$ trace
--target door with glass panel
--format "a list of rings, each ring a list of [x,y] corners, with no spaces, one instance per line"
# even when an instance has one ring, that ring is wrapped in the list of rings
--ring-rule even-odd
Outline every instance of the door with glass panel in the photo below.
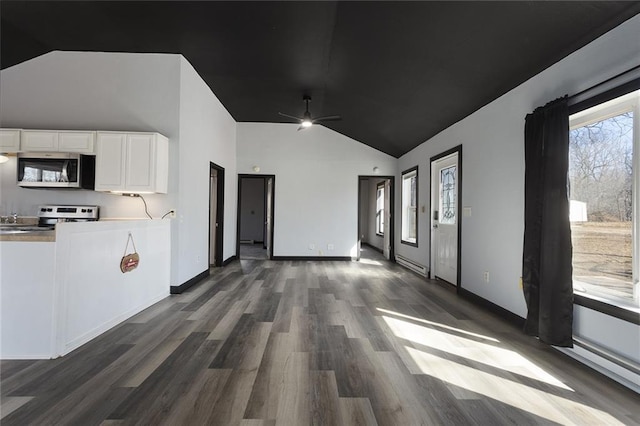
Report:
[[[458,166],[458,152],[433,161],[431,165],[432,175],[432,186],[431,190],[432,210],[432,257],[431,268],[435,277],[457,286],[458,269],[457,271],[458,257],[458,178],[459,173]]]

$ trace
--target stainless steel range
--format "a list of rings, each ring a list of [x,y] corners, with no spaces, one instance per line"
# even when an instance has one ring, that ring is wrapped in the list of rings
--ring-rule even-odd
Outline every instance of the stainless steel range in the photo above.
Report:
[[[40,205],[38,208],[38,215],[39,221],[38,226],[43,227],[54,227],[57,222],[76,222],[97,221],[99,218],[99,206],[73,205]]]

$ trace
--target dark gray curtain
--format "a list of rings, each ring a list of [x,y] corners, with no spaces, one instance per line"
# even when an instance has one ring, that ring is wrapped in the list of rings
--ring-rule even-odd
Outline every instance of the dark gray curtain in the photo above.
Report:
[[[567,98],[563,97],[537,109],[526,117],[525,128],[525,224],[523,258],[523,289],[528,310],[524,331],[548,344],[572,348],[573,306],[572,267],[572,252],[567,189],[569,126]]]

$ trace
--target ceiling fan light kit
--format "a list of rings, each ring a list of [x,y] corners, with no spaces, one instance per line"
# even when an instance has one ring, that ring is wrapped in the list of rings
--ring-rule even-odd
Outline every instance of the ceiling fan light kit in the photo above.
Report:
[[[314,124],[319,123],[323,121],[336,121],[341,120],[341,117],[337,115],[314,118],[313,119],[309,110],[309,103],[311,100],[311,96],[307,95],[303,95],[303,100],[306,104],[306,108],[304,113],[302,117],[298,117],[280,112],[278,114],[284,117],[297,120],[301,123],[297,130],[302,130],[310,127]]]

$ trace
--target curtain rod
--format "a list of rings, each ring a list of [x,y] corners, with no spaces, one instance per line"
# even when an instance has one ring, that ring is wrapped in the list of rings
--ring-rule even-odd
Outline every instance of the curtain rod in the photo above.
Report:
[[[596,84],[569,97],[569,104],[574,104],[582,101],[584,99],[578,99],[579,97],[588,93],[600,87],[604,86],[621,78],[629,74],[633,74],[634,72],[639,71],[637,76],[632,75],[629,81],[633,81],[636,77],[640,77],[640,64],[633,67],[616,75]],[[626,81],[622,83],[615,83],[617,85],[629,83]]]

